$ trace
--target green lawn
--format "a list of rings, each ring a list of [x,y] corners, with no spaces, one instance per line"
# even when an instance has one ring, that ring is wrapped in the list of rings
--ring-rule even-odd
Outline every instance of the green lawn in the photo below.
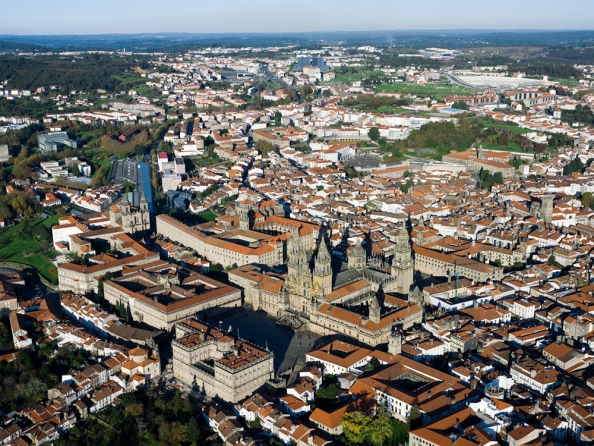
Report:
[[[54,267],[49,258],[57,254],[53,249],[41,250],[38,240],[33,237],[24,238],[20,234],[21,223],[17,225],[0,230],[0,239],[5,242],[0,248],[0,257],[2,261],[23,263],[32,266],[41,275],[52,282],[57,283],[57,274]],[[49,229],[58,223],[58,216],[55,215],[46,219],[37,218],[31,221],[30,225],[34,232],[36,226],[42,225]]]
[[[145,78],[140,78],[139,76],[131,75],[130,76],[122,77],[124,76],[120,76],[116,77],[121,81],[122,84],[130,84],[128,85],[121,85],[124,87],[128,87],[134,84],[143,83],[147,82]]]
[[[394,114],[411,113],[411,111],[400,107],[384,106],[379,106],[374,112],[381,113]]]
[[[426,85],[409,84],[405,83],[384,84],[380,85],[375,88],[376,92],[400,92],[410,94],[434,96],[436,99],[441,100],[451,94],[472,94],[474,90],[453,84],[449,82],[439,82]]]
[[[496,122],[490,123],[488,125],[489,127],[493,127],[499,129],[506,130],[517,133],[527,133],[531,131],[531,130],[523,128],[521,128],[515,125],[511,124],[507,124],[495,121]]]
[[[207,210],[202,212],[197,215],[200,217],[200,218],[210,222],[213,221],[215,221],[218,216],[218,215],[213,212],[213,211],[209,209]]]
[[[376,76],[381,76],[385,74],[379,70],[366,69],[362,68],[355,73],[350,72],[346,73],[341,73],[335,72],[336,78],[326,84],[335,84],[350,83],[362,80],[364,78],[375,75]]]
[[[488,143],[484,144],[485,143],[481,144],[484,149],[491,150],[509,151],[514,152],[526,152],[520,146],[514,143],[509,144],[505,146],[502,146],[496,143]]]

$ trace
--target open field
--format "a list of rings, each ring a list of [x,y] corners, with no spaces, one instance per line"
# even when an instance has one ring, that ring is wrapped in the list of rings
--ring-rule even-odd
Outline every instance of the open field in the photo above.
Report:
[[[447,96],[453,94],[472,94],[473,90],[447,82],[439,82],[426,85],[409,84],[405,83],[383,84],[376,87],[376,92],[402,92],[402,93],[419,95],[432,96],[439,100],[443,100]]]
[[[52,282],[56,282],[57,278],[55,267],[49,259],[56,254],[51,248],[44,251],[41,249],[39,241],[33,237],[24,237],[20,234],[21,228],[21,224],[1,229],[0,231],[0,240],[6,241],[0,248],[0,257],[3,261],[23,263],[32,266],[41,275]],[[46,219],[36,218],[30,222],[30,226],[34,234],[37,226],[42,225],[51,231],[51,226],[58,224],[58,216],[53,216]]]
[[[479,145],[482,145],[483,149],[492,150],[508,151],[513,152],[519,152],[526,153],[520,146],[514,143],[509,144],[505,146],[502,146],[498,144],[494,143],[489,143],[483,144],[485,143]]]

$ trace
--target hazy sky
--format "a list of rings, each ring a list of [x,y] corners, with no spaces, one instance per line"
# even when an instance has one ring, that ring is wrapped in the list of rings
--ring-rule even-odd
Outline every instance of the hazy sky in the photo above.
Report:
[[[14,0],[0,2],[0,34],[78,34],[164,32],[191,32],[200,33],[223,32],[257,32],[359,30],[442,29],[593,29],[594,0],[418,0],[165,0]]]

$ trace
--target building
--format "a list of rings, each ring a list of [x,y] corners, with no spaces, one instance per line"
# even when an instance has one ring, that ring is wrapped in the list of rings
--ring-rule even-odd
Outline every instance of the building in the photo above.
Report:
[[[490,419],[477,415],[471,408],[465,408],[419,429],[414,430],[409,433],[409,440],[408,444],[411,446],[452,446],[455,444],[462,444],[466,446],[492,445],[498,444],[492,430],[493,423],[489,423]]]
[[[359,378],[351,389],[351,393],[366,393],[374,395],[378,404],[385,405],[393,417],[405,423],[415,405],[420,412],[423,424],[433,422],[462,409],[470,402],[479,401],[481,395],[478,391],[471,389],[458,380],[458,378],[401,355],[393,364],[389,365],[370,375]]]
[[[114,160],[112,166],[112,170],[110,182],[116,185],[123,185],[128,182],[134,183],[135,187],[134,191],[129,193],[127,198],[132,206],[138,209],[141,207],[141,200],[146,200],[148,210],[151,215],[155,214],[154,200],[151,182],[150,166],[146,163],[128,159],[123,160]]]
[[[263,386],[274,376],[274,354],[264,349],[239,338],[224,333],[206,324],[195,319],[189,319],[176,325],[176,339],[172,342],[174,376],[181,381],[200,390],[207,395],[231,402],[237,402],[251,395]]]
[[[124,269],[119,276],[104,283],[104,298],[113,305],[117,305],[126,308],[133,320],[144,323],[155,328],[170,331],[177,322],[198,314],[202,316],[215,315],[232,307],[241,307],[241,291],[237,288],[221,283],[197,273],[163,261],[157,261],[152,263]]]
[[[39,152],[42,153],[56,152],[63,148],[64,146],[68,146],[72,148],[77,148],[77,143],[69,138],[66,132],[55,132],[53,133],[43,134],[39,134],[38,137]]]
[[[449,277],[458,275],[467,278],[476,282],[486,282],[489,280],[497,280],[499,281],[503,279],[503,268],[490,264],[484,263],[464,257],[460,257],[452,254],[446,254],[422,247],[415,244],[413,248],[415,261],[415,269],[423,273],[433,276]]]
[[[423,308],[416,302],[409,301],[401,297],[408,295],[412,282],[414,265],[407,231],[402,229],[392,257],[391,270],[382,270],[377,262],[368,260],[365,249],[359,241],[351,250],[346,261],[335,259],[334,264],[323,236],[317,245],[311,248],[306,238],[296,235],[291,239],[287,267],[287,274],[283,275],[248,265],[229,271],[229,280],[244,289],[245,302],[296,328],[305,324],[312,330],[322,335],[339,334],[369,345],[376,345],[387,342],[394,328],[408,328],[422,321]]]
[[[8,145],[4,144],[0,144],[0,162],[7,162],[10,158],[11,155],[10,152]]]
[[[267,217],[261,222],[253,222],[253,210],[246,203],[245,207],[239,206],[239,214],[238,228],[231,228],[227,231],[217,234],[213,234],[199,226],[190,227],[166,215],[157,215],[157,232],[159,236],[174,241],[194,250],[200,255],[208,259],[214,264],[219,264],[225,267],[236,267],[248,264],[255,264],[272,266],[284,264],[285,260],[286,245],[293,233],[301,235],[310,246],[314,245],[319,226],[307,222],[303,222],[273,215]]]
[[[60,291],[70,291],[77,294],[97,293],[99,280],[108,272],[115,273],[134,266],[148,264],[159,260],[159,254],[151,251],[143,244],[126,234],[118,233],[109,237],[110,254],[102,254],[89,257],[87,266],[71,263],[62,263],[58,265],[58,278]],[[73,251],[87,254],[91,250],[83,248],[90,246],[90,242],[80,239],[80,248]]]
[[[91,241],[98,241],[102,240],[107,244],[113,236],[125,233],[140,236],[145,235],[150,229],[150,217],[146,199],[141,198],[140,208],[138,209],[132,207],[125,196],[120,202],[110,206],[109,211],[78,216],[64,216],[59,219],[59,224],[52,227],[52,236],[55,249],[63,253],[70,251],[83,255],[91,253]]]
[[[315,67],[319,69],[321,73],[325,73],[331,70],[326,63],[323,57],[301,56],[297,56],[297,62],[292,69],[295,71],[300,71],[305,72],[305,67]]]

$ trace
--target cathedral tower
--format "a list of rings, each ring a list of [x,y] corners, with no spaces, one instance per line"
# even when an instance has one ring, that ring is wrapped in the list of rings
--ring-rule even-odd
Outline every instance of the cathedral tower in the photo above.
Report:
[[[331,257],[328,251],[325,240],[322,238],[319,247],[318,252],[315,258],[315,262],[313,276],[313,291],[315,296],[323,298],[332,292],[332,280]]]
[[[378,301],[376,297],[373,297],[370,304],[369,309],[369,319],[373,322],[377,324],[379,324],[381,319],[381,309]]]
[[[541,217],[545,223],[551,223],[553,214],[553,207],[554,195],[544,195],[541,199],[542,203],[541,208]]]
[[[239,229],[244,230],[248,230],[250,229],[250,225],[249,216],[250,207],[243,203],[239,203],[237,207],[237,211],[239,215]]]
[[[408,232],[403,224],[399,233],[393,255],[391,273],[392,271],[392,276],[396,278],[398,284],[395,292],[402,294],[408,294],[411,286],[413,284],[414,266]]]
[[[365,268],[367,262],[365,249],[363,247],[360,239],[358,239],[356,244],[353,248],[351,252],[348,257],[348,268],[351,269],[361,270]]]
[[[288,271],[285,281],[285,288],[289,295],[290,308],[295,311],[302,312],[307,314],[311,311],[311,307],[313,300],[313,284],[312,275],[306,254],[299,236],[293,236],[290,241],[290,250],[289,259],[287,263]]]

